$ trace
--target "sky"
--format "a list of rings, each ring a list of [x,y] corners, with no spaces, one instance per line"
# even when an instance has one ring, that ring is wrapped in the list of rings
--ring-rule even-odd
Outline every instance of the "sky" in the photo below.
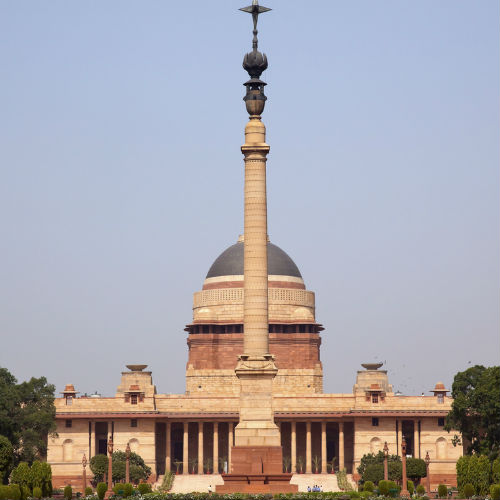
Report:
[[[189,2],[113,0],[88,2],[0,0],[0,332],[0,365],[9,369],[20,381],[44,375],[60,391],[71,382],[79,392],[113,395],[127,363],[148,363],[159,393],[183,393],[187,351],[185,326],[192,320],[192,293],[200,289],[210,265],[224,249],[235,242],[243,227],[243,163],[240,148],[247,116],[242,99],[247,76],[240,63],[251,46],[251,17],[237,10],[250,1]],[[259,48],[267,54],[270,67],[264,74],[268,99],[263,117],[271,150],[268,161],[268,226],[270,238],[296,261],[308,288],[316,292],[316,320],[323,324],[321,353],[325,392],[351,392],[361,362],[384,361],[394,388],[406,394],[428,394],[438,380],[450,387],[454,374],[475,364],[498,365],[500,356],[499,119],[499,5],[497,1],[431,0],[318,0],[314,2],[265,0],[272,11],[259,17]]]

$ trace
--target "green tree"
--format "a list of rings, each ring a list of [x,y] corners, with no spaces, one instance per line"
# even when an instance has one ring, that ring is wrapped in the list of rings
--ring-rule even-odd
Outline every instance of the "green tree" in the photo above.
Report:
[[[98,483],[102,481],[105,473],[107,473],[108,467],[108,457],[103,454],[98,454],[93,456],[90,460],[89,466],[94,476],[94,481],[98,482]]]
[[[412,458],[407,458],[407,477],[411,479],[412,481],[417,482],[423,477],[426,477],[426,467],[424,459]]]
[[[455,375],[451,394],[453,398],[452,407],[446,419],[445,429],[449,431],[455,430],[460,432],[468,444],[467,453],[487,454],[490,458],[500,457],[500,366],[488,367],[477,365]],[[462,444],[460,435],[455,435],[452,442],[456,445]]]
[[[0,484],[6,484],[12,467],[14,456],[13,447],[7,437],[0,435]]]
[[[54,398],[55,386],[47,383],[46,377],[32,378],[26,382],[19,384],[13,375],[5,368],[0,368],[0,434],[4,436],[9,440],[13,447],[16,462],[21,461],[32,463],[35,459],[45,457],[47,449],[47,437],[55,432],[55,413]]]
[[[26,462],[20,462],[13,470],[10,477],[10,483],[17,484],[22,487],[28,487],[31,491],[32,485],[31,470],[29,466]]]

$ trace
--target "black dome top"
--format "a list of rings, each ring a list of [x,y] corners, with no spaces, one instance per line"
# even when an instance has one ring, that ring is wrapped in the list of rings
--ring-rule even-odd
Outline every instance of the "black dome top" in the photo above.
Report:
[[[211,278],[220,276],[237,275],[244,275],[244,242],[238,242],[225,250],[214,262],[208,272],[206,278]],[[281,249],[277,246],[268,242],[268,275],[274,275],[291,276],[293,277],[302,278],[299,270],[291,258]]]

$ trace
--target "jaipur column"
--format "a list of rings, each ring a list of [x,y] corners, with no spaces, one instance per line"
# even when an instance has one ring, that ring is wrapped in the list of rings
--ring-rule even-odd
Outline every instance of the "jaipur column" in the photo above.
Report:
[[[212,470],[214,474],[218,473],[219,469],[219,463],[218,442],[218,422],[214,422],[213,425],[213,465]]]
[[[339,451],[338,464],[339,470],[343,470],[345,468],[344,457],[344,424],[343,422],[339,422],[338,427],[339,425]]]
[[[311,421],[307,421],[306,424],[306,473],[312,473],[312,462],[311,441]]]
[[[203,422],[201,421],[199,422],[198,423],[198,474],[203,474],[204,468],[204,463],[203,444],[204,439],[203,430]]]
[[[188,474],[189,472],[189,462],[188,460],[189,448],[188,444],[189,440],[189,422],[184,422],[183,425],[183,474]]]
[[[297,456],[296,449],[297,442],[296,437],[296,422],[292,420],[291,425],[291,472],[293,473],[297,472],[296,467],[296,454]]]
[[[327,444],[326,427],[326,421],[322,421],[321,424],[321,472],[323,473],[327,473],[327,452],[326,448]]]
[[[165,472],[167,472],[171,471],[171,422],[167,420],[166,427],[166,446],[165,467]]]

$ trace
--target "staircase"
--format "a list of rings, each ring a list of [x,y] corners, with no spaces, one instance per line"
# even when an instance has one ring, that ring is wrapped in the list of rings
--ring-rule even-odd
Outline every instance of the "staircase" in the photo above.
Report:
[[[220,474],[206,474],[202,475],[194,474],[177,474],[174,479],[172,488],[168,493],[180,493],[203,492],[208,492],[210,485],[213,492],[215,492],[215,487],[224,483]],[[153,487],[154,490],[161,486],[164,476],[160,475]]]

